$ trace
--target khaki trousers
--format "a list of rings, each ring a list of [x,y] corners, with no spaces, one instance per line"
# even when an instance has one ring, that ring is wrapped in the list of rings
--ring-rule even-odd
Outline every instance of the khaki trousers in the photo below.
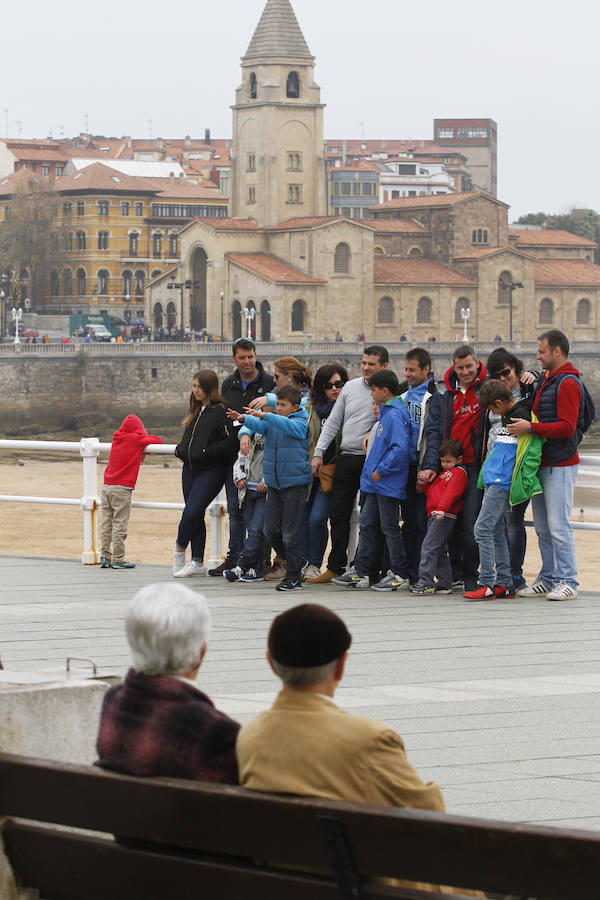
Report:
[[[101,496],[102,508],[101,531],[101,556],[106,558],[110,561],[119,562],[125,560],[125,541],[128,531],[128,523],[131,509],[132,489],[111,485],[104,485]],[[112,557],[111,554],[111,541],[112,543]]]

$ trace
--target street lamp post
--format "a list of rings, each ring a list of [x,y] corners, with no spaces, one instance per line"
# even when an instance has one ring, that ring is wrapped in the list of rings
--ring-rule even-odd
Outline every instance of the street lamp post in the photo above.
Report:
[[[256,315],[256,310],[251,307],[244,307],[244,314],[246,319],[247,327],[247,336],[248,340],[252,340],[252,323]]]
[[[509,290],[509,339],[511,343],[513,340],[513,291],[518,288],[523,289],[525,285],[521,282],[511,282],[508,283],[502,282],[504,288]]]
[[[468,333],[467,329],[469,320],[470,319],[471,311],[469,307],[463,307],[461,310],[461,317],[463,321],[464,325],[463,334],[463,341],[465,344],[468,343]]]
[[[222,344],[224,340],[224,297],[225,295],[223,291],[220,292],[221,314],[221,325],[220,338]]]
[[[0,342],[2,342],[5,334],[5,314],[6,316],[5,307],[6,295],[3,289],[0,289],[0,302],[1,306],[0,315]]]
[[[15,333],[14,344],[20,344],[21,342],[19,336],[19,324],[21,321],[23,314],[23,310],[19,307],[20,308],[13,307],[11,311],[12,318],[15,324]]]

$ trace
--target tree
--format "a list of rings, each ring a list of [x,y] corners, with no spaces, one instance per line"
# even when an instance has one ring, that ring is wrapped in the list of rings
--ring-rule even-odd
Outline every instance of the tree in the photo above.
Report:
[[[546,221],[548,217],[546,213],[540,212],[536,213],[530,213],[522,216],[517,220],[517,224],[538,225],[543,225]]]
[[[523,215],[518,219],[517,224],[543,225],[547,228],[567,231],[600,244],[600,214],[592,209],[584,209],[572,208],[568,213],[548,215],[542,212]],[[599,251],[597,247],[594,254],[596,263],[598,261]]]
[[[52,178],[32,173],[19,181],[7,205],[5,219],[0,228],[0,259],[3,271],[11,271],[15,273],[13,298],[17,301],[23,300],[28,292],[34,306],[48,294],[52,269],[60,270],[65,261],[65,248],[66,232],[59,214],[61,200]]]

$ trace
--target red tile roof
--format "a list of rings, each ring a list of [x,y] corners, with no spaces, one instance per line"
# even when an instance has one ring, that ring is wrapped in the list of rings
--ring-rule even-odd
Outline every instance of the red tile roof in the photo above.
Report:
[[[55,187],[57,181],[32,170],[27,168],[21,168],[15,172],[0,179],[0,197],[10,197],[22,185],[27,187],[30,181],[37,183],[42,181]]]
[[[251,219],[244,219],[220,217],[198,217],[184,226],[180,231],[180,233],[191,227],[197,222],[199,222],[217,231],[254,231],[258,230],[258,226],[255,220]]]
[[[377,173],[381,172],[379,168],[375,163],[367,161],[361,158],[359,158],[354,161],[340,166],[335,165],[329,167],[329,174],[342,171],[368,171]]]
[[[534,247],[584,247],[594,248],[598,245],[593,241],[588,239],[564,230],[559,230],[547,229],[543,230],[515,229],[509,229],[509,238],[516,238],[519,245],[526,245]]]
[[[219,200],[225,200],[225,197],[219,191],[217,187],[210,182],[206,182],[199,184],[194,181],[189,181],[179,178],[161,178],[147,177],[142,179],[134,179],[142,181],[150,187],[155,189],[157,193],[157,197],[166,198],[173,198]]]
[[[360,226],[371,226],[371,220],[357,220],[342,216],[324,216],[322,217],[300,217],[287,220],[274,226],[270,226],[265,230],[274,231],[293,231],[318,227],[341,222],[352,222],[352,224]]]
[[[325,284],[326,281],[312,277],[279,258],[270,254],[260,253],[228,253],[227,256],[231,261],[248,269],[254,273],[274,283],[305,284]]]
[[[577,287],[600,287],[600,267],[587,260],[537,260],[535,264],[535,280],[536,286]]]
[[[502,206],[509,206],[483,192],[479,191],[474,192],[468,192],[449,194],[440,194],[427,196],[413,197],[403,197],[385,202],[372,209],[375,211],[384,210],[439,207],[452,206],[469,201],[477,197],[483,197]]]
[[[103,163],[98,162],[90,165],[70,175],[62,176],[56,183],[57,189],[61,191],[81,191],[100,190],[118,192],[154,193],[158,189],[153,185],[148,185],[149,179],[127,175],[111,168]]]
[[[57,162],[65,164],[68,160],[68,155],[62,152],[57,148],[53,148],[47,149],[43,147],[35,148],[15,148],[9,147],[10,150],[19,161]]]
[[[415,284],[462,285],[473,286],[475,282],[437,261],[420,258],[400,259],[394,258],[374,257],[374,284]]]
[[[497,247],[482,247],[467,251],[454,257],[455,260],[481,259],[492,256],[508,251],[519,256],[531,259],[534,259],[535,257],[520,250],[513,245],[506,245]]]
[[[413,221],[397,219],[389,219],[373,219],[363,220],[363,223],[374,229],[376,233],[395,233],[418,234],[429,234],[421,223]]]

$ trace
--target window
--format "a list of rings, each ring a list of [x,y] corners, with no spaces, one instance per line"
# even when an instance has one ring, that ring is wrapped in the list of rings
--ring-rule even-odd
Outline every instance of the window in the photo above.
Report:
[[[371,196],[375,193],[374,189],[375,185],[369,182],[363,182],[362,187],[362,194],[365,196]]]
[[[488,138],[488,129],[485,127],[469,127],[467,128],[458,128],[458,138]]]
[[[157,329],[161,328],[163,323],[163,310],[161,304],[157,302],[154,306],[153,311],[154,327]],[[153,374],[157,370],[152,369]]]
[[[378,324],[393,324],[394,320],[394,303],[392,297],[386,296],[381,298],[378,305]]]
[[[350,182],[343,182],[341,186],[341,191],[342,195],[350,195],[351,193],[351,186]]]
[[[352,193],[355,197],[360,195],[360,187],[361,187],[359,182],[354,182],[352,185]]]
[[[109,272],[105,269],[101,269],[98,273],[98,293],[103,296],[108,295],[108,290]]]
[[[85,212],[85,205],[84,201],[78,201],[77,204],[77,215],[80,216],[84,216]]]
[[[422,257],[423,255],[422,249],[418,246],[415,246],[410,248],[408,255],[410,257]]]
[[[551,298],[545,298],[540,302],[539,311],[539,323],[543,325],[552,325],[554,317],[554,304]]]
[[[174,258],[178,256],[178,236],[173,234],[169,236],[169,256]]]
[[[141,202],[136,202],[135,205],[135,215],[141,217],[143,214],[143,203]]]
[[[234,341],[242,337],[242,308],[239,301],[235,300],[232,304],[231,308],[232,326],[232,337]]]
[[[138,235],[135,231],[129,235],[129,254],[131,258],[137,256],[138,244]]]
[[[64,248],[66,252],[72,251],[73,245],[73,236],[71,232],[65,233],[64,238]]]
[[[511,285],[513,281],[512,273],[508,271],[504,271],[499,275],[498,290],[498,305],[508,306],[511,301]]]
[[[162,240],[162,236],[159,232],[152,235],[152,242],[153,258],[161,258]]]
[[[84,231],[78,231],[76,235],[77,246],[77,250],[86,250],[86,235]]]
[[[76,271],[77,288],[78,297],[82,297],[86,295],[86,274],[84,269],[80,268]]]
[[[63,275],[63,286],[64,296],[68,297],[72,296],[72,273],[70,269],[65,269]]]
[[[418,302],[416,318],[417,324],[430,324],[432,319],[432,300],[427,297],[421,297]]]
[[[392,190],[391,193],[391,199],[399,199],[400,197],[400,191],[398,190]]]
[[[256,188],[253,184],[248,187],[248,203],[255,203],[256,201]]]
[[[338,182],[334,182],[334,194],[335,196],[339,196],[340,194],[340,183]]]
[[[291,317],[291,332],[304,332],[305,328],[305,302],[300,299],[293,302]]]
[[[129,201],[122,201],[121,204],[121,215],[124,216],[129,216],[130,206],[130,205]]]
[[[488,244],[488,229],[477,228],[479,229],[473,229],[472,234],[472,243],[481,245],[482,244]]]
[[[109,232],[105,231],[99,231],[98,234],[98,250],[107,250],[108,248]]]
[[[52,269],[50,276],[50,293],[52,297],[58,297],[59,293],[59,277],[57,269]]]
[[[257,99],[257,78],[256,73],[252,72],[250,75],[249,83],[250,87],[250,99]]]
[[[72,212],[72,203],[69,201],[63,203],[63,215],[66,216],[70,216]]]
[[[576,325],[589,325],[591,321],[591,305],[589,300],[584,298],[578,302],[576,310]]]
[[[42,168],[42,173],[44,176],[48,176],[50,173],[50,166],[48,165],[43,165]]]
[[[302,154],[297,152],[288,152],[288,170],[296,171],[300,171],[302,168]]]
[[[294,71],[291,71],[288,76],[286,86],[286,95],[288,98],[297,99],[300,95],[300,83],[298,73]]]
[[[352,212],[353,218],[358,219],[360,219],[361,215],[361,208],[359,207],[355,207]]]
[[[256,171],[256,158],[254,153],[249,153],[247,159],[247,171],[252,172]]]
[[[271,313],[269,301],[265,300],[261,303],[260,310],[260,341],[267,342],[271,340]]]
[[[122,272],[122,292],[124,297],[128,298],[131,296],[132,274],[131,270],[127,269]]]
[[[289,184],[288,187],[288,198],[287,202],[297,204],[302,202],[302,186],[295,184]]]
[[[350,270],[350,249],[348,244],[344,243],[339,243],[335,249],[334,258],[334,273],[343,274],[348,274]]]
[[[454,128],[438,128],[438,139],[450,139],[454,138]]]
[[[108,209],[109,205],[108,201],[98,201],[98,214],[100,217],[104,217],[108,216]]]
[[[375,256],[382,256],[386,254],[384,254],[384,250],[383,248],[379,246],[375,246],[373,251]]]
[[[135,274],[135,292],[136,296],[143,296],[144,290],[145,274],[143,270],[137,270]]]
[[[61,165],[56,165],[55,168],[55,172],[56,176],[61,176],[63,173],[64,167]]]
[[[456,302],[454,320],[456,324],[462,325],[464,321],[462,315],[463,310],[470,310],[470,304],[468,299],[463,297],[464,298],[459,298]]]
[[[416,175],[416,164],[398,164],[398,174],[412,175]]]
[[[340,213],[342,216],[350,218],[351,216],[351,208],[349,207],[341,207],[341,209]]]

